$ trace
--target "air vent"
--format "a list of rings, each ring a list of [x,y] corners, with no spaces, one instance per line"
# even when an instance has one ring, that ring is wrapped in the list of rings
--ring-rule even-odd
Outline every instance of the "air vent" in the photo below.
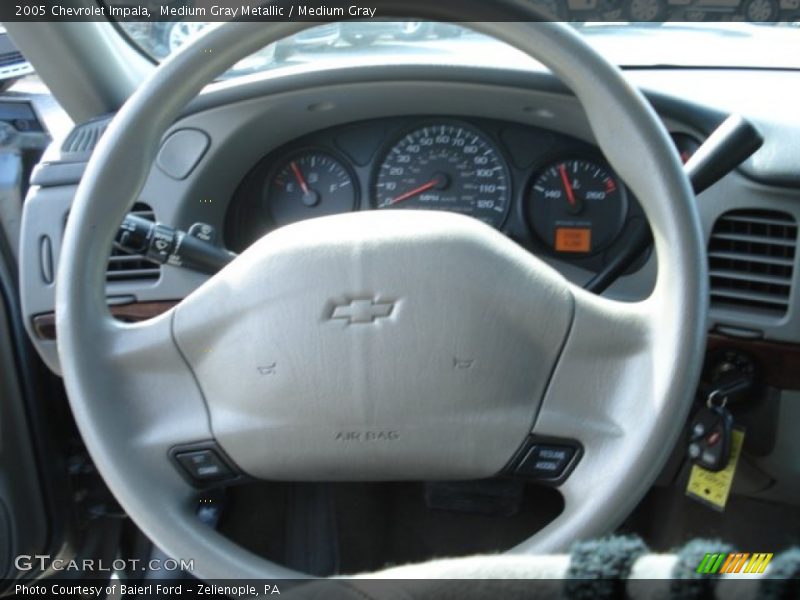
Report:
[[[798,233],[797,223],[794,217],[784,212],[767,210],[737,210],[726,213],[718,219],[714,226],[709,244],[709,261],[712,307],[725,308],[745,308],[765,314],[778,317],[785,315],[789,306]]]
[[[91,154],[98,142],[110,123],[108,119],[90,121],[76,127],[72,130],[63,143],[61,149],[63,154],[72,155],[82,155],[87,156]]]
[[[128,254],[114,248],[108,261],[107,276],[107,281],[111,282],[118,281],[128,281],[157,280],[160,275],[160,266],[144,259],[140,254]],[[149,205],[142,203],[136,203],[130,213],[155,222],[155,213]]]
[[[21,53],[17,51],[13,51],[1,54],[0,55],[0,68],[15,65],[19,63],[24,63],[25,60]]]

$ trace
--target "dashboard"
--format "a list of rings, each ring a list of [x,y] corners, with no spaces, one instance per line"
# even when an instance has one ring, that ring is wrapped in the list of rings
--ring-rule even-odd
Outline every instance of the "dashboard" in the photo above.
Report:
[[[429,65],[361,66],[271,76],[267,74],[211,86],[190,104],[168,132],[132,210],[142,216],[187,231],[196,223],[205,224],[216,242],[237,253],[274,229],[302,219],[351,211],[423,209],[459,212],[484,221],[538,257],[579,287],[585,285],[605,265],[644,218],[634,192],[620,180],[599,149],[583,109],[569,90],[547,73],[520,70]],[[800,86],[800,72],[671,69],[628,71],[630,82],[642,89],[685,159],[730,113],[741,113],[762,131],[766,143],[751,159],[697,197],[697,207],[708,250],[710,293],[708,366],[712,368],[755,364],[771,389],[766,407],[779,413],[773,398],[781,397],[778,434],[753,421],[748,426],[748,438],[761,446],[757,467],[775,480],[796,481],[800,470],[795,431],[800,412],[800,313],[797,300],[800,278],[798,245],[800,216],[800,119],[793,98],[784,91]],[[55,278],[66,219],[90,156],[110,121],[110,116],[77,125],[66,139],[52,145],[34,172],[22,218],[19,272],[23,317],[34,346],[51,371],[60,372],[55,337]],[[128,321],[142,320],[167,311],[208,281],[207,274],[111,253],[107,275],[107,301],[113,315]],[[658,266],[652,253],[644,256],[603,293],[607,297],[636,302],[650,295]],[[755,475],[746,477],[754,495],[797,499],[797,488],[773,490]],[[660,165],[642,163],[645,173]]]
[[[424,209],[456,211],[484,220],[581,287],[599,272],[644,218],[635,196],[604,159],[580,103],[551,75],[543,72],[435,65],[369,65],[248,78],[212,86],[193,101],[166,135],[133,210],[141,215],[187,231],[196,223],[208,224],[220,244],[237,253],[273,229],[300,219],[348,211]],[[631,71],[628,77],[643,89],[685,158],[729,113],[740,112],[764,132],[765,145],[753,158],[698,197],[698,209],[710,252],[712,294],[710,331],[728,336],[782,343],[800,342],[800,313],[792,300],[800,277],[795,249],[800,211],[795,153],[800,127],[794,106],[779,94],[794,73],[697,71]],[[66,218],[85,167],[111,116],[78,125],[65,140],[52,145],[35,171],[23,214],[21,253],[21,291],[26,323],[35,347],[51,369],[59,371],[54,324],[54,277]],[[165,265],[158,267],[131,256],[110,255],[106,294],[113,313],[132,321],[163,312],[202,285],[209,275]],[[648,297],[657,269],[653,255],[646,255],[603,294],[630,302]],[[749,94],[739,94],[742,76],[752,85]]]
[[[188,231],[194,224],[205,223],[217,244],[241,253],[261,237],[300,220],[358,211],[445,210],[470,216],[499,231],[581,287],[603,270],[646,219],[634,193],[606,160],[576,99],[548,75],[491,69],[402,67],[377,69],[361,68],[223,83],[204,92],[170,128],[132,209],[139,215]],[[740,111],[764,132],[767,142],[762,151],[696,199],[709,253],[696,259],[709,262],[711,292],[707,381],[729,368],[755,371],[771,386],[765,400],[736,412],[747,428],[749,444],[737,486],[756,497],[798,500],[800,467],[796,430],[800,417],[800,314],[796,297],[800,275],[797,252],[800,188],[797,165],[800,129],[780,106],[792,74],[746,74],[752,89],[737,95],[742,80],[736,73],[664,71],[628,74],[642,86],[684,161],[726,115]],[[23,215],[19,276],[23,315],[33,345],[52,372],[58,373],[55,283],[65,223],[86,165],[111,118],[78,124],[67,138],[54,144],[36,170]],[[208,275],[168,265],[156,266],[137,257],[110,254],[105,295],[112,314],[125,321],[139,321],[166,312],[206,283]],[[644,254],[604,295],[634,302],[648,297],[658,266],[653,254]],[[752,110],[749,98],[758,94],[767,99]],[[602,392],[585,400],[603,408]],[[502,277],[488,279],[486,286],[502,286]],[[644,173],[660,166],[642,163]]]
[[[591,271],[601,269],[630,229],[645,221],[641,207],[595,146],[570,136],[542,128],[507,121],[435,115],[376,119],[342,125],[311,133],[282,146],[265,156],[246,176],[234,194],[226,220],[225,237],[228,247],[240,252],[267,232],[300,220],[360,210],[442,210],[471,216],[502,232],[533,253],[557,257]]]

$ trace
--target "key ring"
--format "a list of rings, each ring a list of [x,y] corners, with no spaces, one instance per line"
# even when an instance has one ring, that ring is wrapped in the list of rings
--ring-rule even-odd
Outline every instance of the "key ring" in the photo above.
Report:
[[[709,395],[706,402],[706,405],[709,409],[714,408],[726,408],[728,401],[728,395],[722,396],[721,395],[720,390],[713,390]],[[715,400],[721,396],[719,404],[715,404]]]

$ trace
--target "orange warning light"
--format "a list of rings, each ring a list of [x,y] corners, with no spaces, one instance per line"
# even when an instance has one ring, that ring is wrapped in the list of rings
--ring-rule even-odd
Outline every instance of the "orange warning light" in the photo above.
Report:
[[[555,250],[559,252],[586,253],[590,252],[591,248],[591,229],[587,228],[557,228],[555,238]]]

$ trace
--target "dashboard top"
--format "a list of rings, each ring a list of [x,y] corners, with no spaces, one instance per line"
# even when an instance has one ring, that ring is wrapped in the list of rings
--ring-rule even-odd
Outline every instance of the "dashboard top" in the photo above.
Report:
[[[640,88],[657,111],[668,121],[668,128],[708,133],[729,114],[738,113],[748,118],[765,133],[765,145],[739,169],[750,178],[773,185],[800,186],[800,172],[795,168],[800,160],[800,120],[794,96],[785,92],[800,85],[800,71],[775,69],[722,68],[655,68],[626,68],[625,73],[632,84]],[[236,103],[312,88],[318,89],[333,86],[362,85],[366,83],[441,82],[443,86],[467,83],[501,88],[527,89],[536,94],[571,95],[570,89],[535,62],[526,61],[524,65],[498,67],[444,64],[428,62],[410,63],[407,56],[402,63],[388,64],[361,60],[352,62],[338,61],[334,65],[287,67],[209,85],[182,113],[184,118]],[[60,159],[59,147],[54,145],[44,160],[57,163]],[[564,126],[563,117],[550,125]],[[81,157],[68,157],[73,162]],[[98,119],[109,120],[113,115]]]

